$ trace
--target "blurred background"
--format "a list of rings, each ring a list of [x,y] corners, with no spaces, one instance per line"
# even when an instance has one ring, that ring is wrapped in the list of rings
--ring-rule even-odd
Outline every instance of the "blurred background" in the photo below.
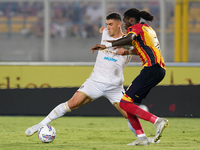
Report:
[[[199,44],[200,40],[200,1],[186,0],[186,7],[183,0],[125,0],[121,1],[117,0],[0,0],[0,61],[3,62],[7,61],[32,62],[37,61],[42,62],[46,61],[51,62],[95,62],[95,57],[89,50],[92,46],[100,42],[101,36],[98,31],[100,26],[105,26],[105,19],[107,14],[113,12],[119,12],[123,17],[123,13],[129,8],[134,7],[151,12],[155,16],[155,20],[153,23],[149,23],[155,30],[160,41],[162,52],[166,62],[199,62],[200,52]],[[181,21],[184,19],[184,10],[185,6],[187,10],[187,23]],[[176,55],[183,55],[182,49],[186,48],[185,60]],[[188,43],[180,41],[184,32],[187,34],[185,39]],[[186,29],[181,27],[176,26],[176,21],[178,21],[180,25],[186,25]],[[133,57],[133,62],[140,62],[139,57]],[[181,17],[176,18],[176,11],[180,12]],[[175,44],[181,44],[178,49]]]
[[[199,94],[200,88],[200,50],[199,46],[200,40],[200,0],[98,0],[0,0],[0,95],[0,115],[46,115],[53,108],[60,103],[69,99],[89,76],[92,71],[97,53],[92,54],[89,49],[96,44],[100,43],[101,37],[99,33],[99,28],[106,25],[106,15],[112,12],[119,12],[122,16],[125,11],[133,7],[151,12],[155,17],[154,23],[149,23],[157,33],[158,38],[160,42],[162,54],[166,63],[166,76],[160,84],[156,87],[150,93],[144,103],[149,109],[149,111],[160,116],[181,117],[199,117],[200,113],[198,107],[200,104],[200,98]],[[100,100],[95,102],[73,112],[71,115],[116,116],[121,116],[103,96]],[[139,57],[135,55],[124,71],[125,80],[124,85],[126,88],[138,74],[142,68]],[[101,111],[105,110],[105,106],[108,106],[107,111]]]

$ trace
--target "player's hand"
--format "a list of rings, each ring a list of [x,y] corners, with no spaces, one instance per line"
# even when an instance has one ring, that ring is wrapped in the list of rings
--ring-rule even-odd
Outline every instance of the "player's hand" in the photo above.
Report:
[[[99,33],[102,34],[104,29],[107,28],[103,26],[99,29]]]
[[[123,48],[119,48],[117,52],[117,54],[122,55],[128,55],[129,52],[127,51]]]
[[[102,50],[106,49],[106,46],[104,45],[97,44],[90,49],[90,51],[91,49],[93,54],[96,50]]]

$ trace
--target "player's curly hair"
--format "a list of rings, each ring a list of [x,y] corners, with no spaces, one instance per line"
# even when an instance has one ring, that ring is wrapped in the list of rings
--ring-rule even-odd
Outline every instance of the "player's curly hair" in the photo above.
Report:
[[[124,13],[124,18],[128,18],[127,19],[131,18],[135,18],[137,22],[139,22],[141,18],[142,18],[147,21],[151,21],[151,23],[154,19],[154,16],[149,12],[142,10],[141,12],[140,10],[135,8],[132,8],[128,10]]]

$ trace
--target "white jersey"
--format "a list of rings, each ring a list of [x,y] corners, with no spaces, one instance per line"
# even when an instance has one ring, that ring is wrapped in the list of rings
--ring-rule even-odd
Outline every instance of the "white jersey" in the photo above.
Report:
[[[124,79],[123,72],[125,67],[132,57],[131,55],[121,56],[123,55],[117,55],[118,48],[114,50],[113,47],[111,47],[104,50],[99,50],[98,53],[94,67],[93,71],[91,74],[90,79],[100,82],[107,83],[115,85],[122,85],[124,81]],[[105,45],[106,40],[116,40],[120,38],[112,38],[109,34],[107,29],[106,27],[103,31],[102,35],[101,44]],[[130,46],[129,48],[131,48]]]

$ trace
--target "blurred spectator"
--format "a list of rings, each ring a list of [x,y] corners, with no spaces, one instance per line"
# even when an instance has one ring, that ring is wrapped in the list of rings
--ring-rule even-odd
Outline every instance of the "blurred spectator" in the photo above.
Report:
[[[53,1],[49,4],[51,4],[51,28],[50,32],[53,37],[59,37],[64,38],[69,37],[84,38],[97,37],[99,36],[98,29],[101,25],[102,15],[102,5],[101,1],[95,1],[89,0],[91,1],[69,1],[61,2]],[[43,23],[44,15],[44,2],[32,1],[28,1],[10,2],[0,2],[0,16],[8,18],[8,21],[2,22],[0,23],[4,24],[8,23],[9,19],[12,17],[24,17],[24,20],[20,22],[9,22],[15,24],[20,24],[24,25],[24,33],[30,33],[34,32],[39,37],[43,36],[44,28],[44,21]],[[159,19],[160,15],[160,9],[159,7],[160,1],[156,0],[154,1],[112,1],[107,1],[106,5],[107,13],[118,12],[123,15],[124,11],[132,7],[135,7],[139,9],[144,9],[150,11],[156,18],[152,25],[154,29],[158,29],[160,25]],[[174,15],[174,3],[166,2],[167,6],[166,13],[167,23],[171,23],[172,19]],[[34,21],[28,22],[25,19],[32,16],[39,18]],[[198,7],[199,3],[195,2],[190,2],[190,7]],[[196,24],[200,17],[196,17],[197,15],[195,14],[192,21]],[[32,24],[32,27],[29,26]],[[25,25],[28,24],[28,26]]]
[[[102,10],[101,3],[97,2],[92,2],[87,6],[86,11],[84,17],[85,29],[87,33],[87,37],[95,37],[99,35],[99,31],[98,33],[99,28],[101,25],[102,14]]]
[[[67,30],[66,26],[67,18],[65,18],[65,15],[63,11],[64,8],[62,6],[62,2],[60,5],[59,2],[55,8],[53,8],[53,16],[51,20],[52,22],[52,34],[55,36],[59,36],[63,38],[66,38]]]
[[[80,2],[76,1],[78,2],[74,2],[73,5],[73,15],[71,16],[72,24],[73,24],[71,32],[71,36],[73,36],[77,38],[83,37],[84,28],[83,25],[83,14],[85,7],[84,3]],[[85,38],[85,35],[84,36]]]

